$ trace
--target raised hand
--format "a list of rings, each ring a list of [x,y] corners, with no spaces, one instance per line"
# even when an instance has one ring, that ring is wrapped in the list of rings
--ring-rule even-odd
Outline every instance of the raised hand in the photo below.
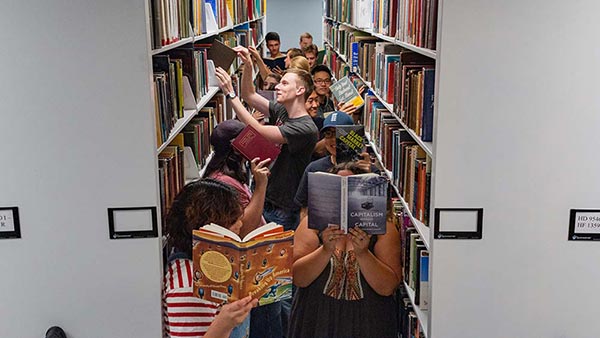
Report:
[[[365,152],[363,152],[360,154],[361,158],[360,160],[356,161],[356,165],[366,172],[371,172],[371,158],[369,154]]]
[[[257,186],[266,186],[268,181],[268,176],[270,175],[270,171],[268,167],[268,163],[272,160],[270,159],[266,159],[262,161],[259,161],[259,158],[254,158],[251,162],[251,171]]]
[[[233,92],[233,87],[230,75],[224,70],[220,67],[217,67],[215,73],[219,88],[221,89],[224,94],[229,94],[227,93]]]
[[[349,115],[350,115],[354,114],[357,110],[357,107],[355,106],[350,102],[339,102],[337,106],[337,110],[344,112]]]

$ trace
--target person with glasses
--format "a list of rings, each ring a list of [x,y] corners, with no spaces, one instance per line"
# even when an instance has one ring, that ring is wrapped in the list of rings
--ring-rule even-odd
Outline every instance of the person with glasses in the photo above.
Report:
[[[317,65],[312,69],[311,73],[313,77],[313,81],[315,85],[315,90],[319,96],[320,105],[317,114],[321,117],[325,117],[324,115],[335,110],[334,102],[331,98],[331,94],[330,87],[332,83],[332,75],[331,71],[328,66],[324,65]]]

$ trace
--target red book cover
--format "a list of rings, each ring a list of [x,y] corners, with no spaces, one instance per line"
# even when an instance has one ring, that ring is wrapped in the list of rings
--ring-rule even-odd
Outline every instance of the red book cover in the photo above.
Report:
[[[270,157],[272,163],[276,159],[280,152],[280,146],[268,140],[251,126],[247,125],[237,137],[232,141],[232,146],[243,155],[246,159],[251,160],[258,157],[261,161]]]

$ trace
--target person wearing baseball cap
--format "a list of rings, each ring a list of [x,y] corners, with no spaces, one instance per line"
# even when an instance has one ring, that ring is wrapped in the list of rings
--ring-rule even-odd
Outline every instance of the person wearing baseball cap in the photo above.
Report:
[[[313,161],[307,166],[301,179],[294,200],[301,208],[301,218],[305,217],[308,198],[308,173],[313,172],[327,172],[336,165],[336,126],[354,125],[353,118],[346,113],[341,111],[335,111],[326,116],[323,125],[320,131],[322,138],[318,143],[316,147],[323,147],[328,155]],[[365,171],[379,173],[379,169],[375,166],[371,164],[370,158],[368,153],[361,153],[362,159],[357,161],[357,165],[363,168]]]

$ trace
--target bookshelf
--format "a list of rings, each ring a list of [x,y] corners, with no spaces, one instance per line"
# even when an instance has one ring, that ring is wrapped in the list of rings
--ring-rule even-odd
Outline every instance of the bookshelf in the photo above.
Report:
[[[381,104],[381,108],[391,113],[390,117],[409,135],[413,142],[419,146],[429,158],[434,158],[433,142],[424,142],[406,122],[395,112],[399,111],[394,107],[394,102],[390,103],[383,97],[382,90],[375,85],[376,78],[370,77],[374,81],[368,81],[364,76],[363,71],[373,72],[368,63],[361,63],[360,58],[355,60],[361,52],[351,48],[353,32],[359,32],[362,37],[366,33],[380,41],[397,45],[431,59],[435,62],[436,54],[435,50],[430,50],[405,43],[392,36],[384,35],[376,32],[372,29],[362,29],[352,24],[345,22],[341,22],[331,17],[324,17],[324,41],[330,51],[334,54],[335,58],[329,58],[331,68],[337,78],[347,75],[354,66],[360,63],[359,71],[350,73],[358,79],[370,89],[367,96],[371,96]],[[375,131],[366,120],[372,119],[367,113],[363,113],[362,121],[366,124],[366,135],[379,163],[383,169],[383,171],[389,179],[402,206],[404,214],[408,216],[411,224],[416,230],[427,251],[431,252],[432,247],[429,227],[415,216],[416,210],[407,203],[406,195],[399,186],[399,182],[394,179],[394,174],[386,165],[381,147],[369,131]],[[403,287],[412,307],[412,311],[418,320],[418,324],[411,323],[411,325],[420,326],[423,335],[428,338],[429,311],[421,309],[419,304],[416,300],[415,291],[405,280]],[[351,29],[344,31],[336,27],[343,26]],[[374,72],[381,72],[375,65]],[[408,238],[402,240],[409,244]],[[395,81],[390,78],[388,81]],[[375,128],[380,127],[380,123]]]
[[[0,253],[5,257],[0,266],[10,273],[0,281],[2,310],[0,329],[0,337],[40,337],[53,325],[61,326],[70,337],[162,337],[162,233],[157,237],[122,239],[109,239],[108,208],[135,207],[160,207],[160,196],[157,157],[171,141],[210,101],[219,96],[216,88],[209,88],[206,94],[197,98],[196,108],[185,111],[161,144],[157,143],[156,130],[152,58],[232,30],[247,20],[238,20],[211,33],[182,38],[170,45],[155,50],[151,33],[151,0],[145,1],[76,2],[16,3],[2,11],[0,18],[5,25],[2,61],[5,83],[0,94],[4,110],[15,114],[4,114],[0,132],[0,148],[5,156],[0,177],[0,207],[19,207],[21,239],[0,239]],[[252,18],[249,24],[263,25],[264,9],[260,15]],[[25,326],[21,318],[29,318]]]
[[[437,48],[399,41],[398,34],[380,32],[382,27],[362,28],[353,13],[359,1],[350,1],[350,10],[329,10],[338,2],[325,0],[324,31],[338,77],[346,75],[352,67],[350,31],[358,31],[416,52],[435,61],[434,133],[432,142],[419,142],[419,135],[413,130],[408,134],[432,159],[430,208],[483,208],[483,238],[478,240],[438,239],[410,213],[410,220],[429,250],[429,310],[422,311],[416,301],[415,290],[405,282],[404,288],[426,336],[431,338],[486,337],[569,337],[592,338],[600,331],[600,325],[589,312],[600,300],[600,296],[586,287],[600,280],[600,272],[594,268],[598,243],[570,240],[568,236],[569,214],[572,209],[598,209],[600,197],[588,190],[589,185],[600,186],[600,161],[588,157],[600,143],[599,134],[585,132],[600,124],[596,107],[600,107],[600,98],[588,89],[595,88],[600,69],[592,40],[600,25],[594,18],[600,4],[588,0],[576,9],[567,4],[552,5],[532,4],[524,7],[518,2],[505,2],[501,8],[473,0],[458,3],[440,2],[437,11]],[[399,101],[387,100],[371,79],[360,73],[384,109],[396,114]],[[577,55],[580,68],[563,77],[556,78],[556,70],[572,55]],[[370,133],[369,137],[379,162],[389,164],[380,134]],[[574,282],[581,286],[562,293],[562,286]],[[559,26],[555,25],[556,19],[575,18]],[[564,304],[572,304],[573,311],[563,312]],[[409,127],[399,116],[394,115],[402,127]],[[394,174],[390,167],[384,171],[392,180]],[[566,132],[564,126],[580,126]],[[402,199],[403,208],[409,209],[409,203]]]

